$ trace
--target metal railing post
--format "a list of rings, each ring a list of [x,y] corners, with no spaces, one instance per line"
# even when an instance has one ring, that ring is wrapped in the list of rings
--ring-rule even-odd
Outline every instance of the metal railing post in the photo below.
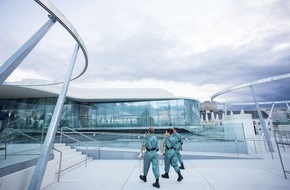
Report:
[[[63,128],[61,128],[60,141],[61,144],[62,142],[62,137],[63,131],[62,133]]]
[[[235,136],[235,141],[236,149],[237,157],[239,157],[238,144],[237,138]]]
[[[62,153],[63,155],[62,151],[60,151],[57,149],[54,148],[52,149],[60,153],[60,158],[58,170],[57,175],[58,173],[57,181],[59,182],[60,181],[60,177],[62,162]]]
[[[58,183],[60,180],[60,174],[62,162],[62,152],[60,152],[60,159],[58,173]]]

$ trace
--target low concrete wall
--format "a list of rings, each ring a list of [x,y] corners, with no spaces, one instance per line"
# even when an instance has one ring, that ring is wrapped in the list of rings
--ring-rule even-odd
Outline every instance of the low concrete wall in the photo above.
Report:
[[[139,151],[136,149],[115,148],[108,148],[104,147],[100,149],[92,149],[88,150],[88,156],[93,158],[96,159],[129,159],[127,160],[133,159],[137,159],[139,154]],[[83,153],[85,153],[85,150],[82,150]]]
[[[219,142],[200,142],[188,143],[187,141],[183,147],[184,151],[181,152],[184,159],[196,159],[227,158],[234,158],[239,157],[239,154],[247,155],[248,153],[247,142]],[[138,155],[140,154],[140,149],[128,148],[104,147],[97,149],[92,149],[88,150],[88,156],[89,156],[95,159],[138,159]],[[84,153],[87,151],[83,148],[82,151]]]
[[[2,177],[0,179],[0,189],[3,190],[24,190],[28,189],[34,170],[35,166],[33,166],[10,174]],[[41,188],[43,188],[53,183],[57,180],[56,175],[58,163],[54,160],[50,160],[48,163],[42,183]]]

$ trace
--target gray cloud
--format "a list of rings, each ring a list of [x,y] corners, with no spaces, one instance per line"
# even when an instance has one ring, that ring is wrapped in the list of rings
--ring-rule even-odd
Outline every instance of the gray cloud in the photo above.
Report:
[[[290,38],[289,1],[257,2],[248,1],[236,2],[224,0],[215,6],[207,1],[186,1],[182,2],[166,1],[149,1],[140,6],[140,2],[132,1],[119,2],[115,1],[52,1],[74,25],[84,40],[89,52],[89,69],[80,79],[74,82],[78,84],[94,81],[121,81],[126,82],[146,80],[187,83],[197,88],[210,84],[216,87],[212,90],[212,94],[216,93],[216,89],[224,90],[223,88],[247,82],[290,72],[289,62]],[[0,5],[0,20],[2,24],[0,28],[4,35],[0,35],[0,61],[4,62],[10,55],[48,20],[45,11],[32,1],[21,1],[21,5],[15,0],[1,0]],[[48,33],[21,65],[20,69],[37,71],[49,80],[61,80],[62,76],[73,52],[74,41],[57,22]],[[288,80],[282,80],[266,86],[264,90],[257,86],[257,93],[262,102],[268,99],[289,99]],[[252,98],[246,89],[233,94],[237,101],[245,101]],[[81,53],[75,70],[81,69],[83,60]],[[200,6],[197,11],[196,6]],[[103,86],[98,83],[99,87]]]

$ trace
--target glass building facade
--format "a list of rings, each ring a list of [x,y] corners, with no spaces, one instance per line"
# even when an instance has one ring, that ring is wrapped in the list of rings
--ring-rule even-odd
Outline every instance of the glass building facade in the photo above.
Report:
[[[63,126],[73,128],[94,128],[117,127],[130,127],[157,126],[192,126],[200,124],[200,120],[199,105],[198,101],[190,99],[180,99],[158,100],[127,102],[102,103],[92,102],[85,103],[67,99],[65,103],[62,115],[59,123],[59,127]],[[20,129],[40,129],[44,127],[48,127],[53,113],[57,98],[32,98],[24,99],[5,99],[0,100],[0,109],[1,113],[2,127],[8,127]]]

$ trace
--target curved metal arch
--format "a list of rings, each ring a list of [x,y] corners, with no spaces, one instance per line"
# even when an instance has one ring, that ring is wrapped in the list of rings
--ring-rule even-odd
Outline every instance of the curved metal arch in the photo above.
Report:
[[[264,120],[262,116],[261,110],[258,102],[256,98],[253,86],[259,84],[270,82],[277,80],[285,79],[286,78],[290,78],[290,73],[288,73],[286,74],[280,75],[272,77],[270,77],[242,84],[234,86],[219,92],[215,94],[211,97],[211,101],[214,102],[213,99],[223,94],[239,89],[247,87],[250,87],[254,102],[256,106],[257,111],[260,121],[266,142],[270,152],[274,152],[274,149],[271,141],[270,136],[266,127],[265,121]]]
[[[86,67],[87,69],[88,61],[88,57],[86,47],[83,41],[77,31],[64,15],[48,0],[35,0],[35,1],[51,14],[54,18],[56,18],[59,23],[69,32],[78,43],[84,54],[86,62]]]
[[[54,20],[57,20],[72,36],[75,39],[79,46],[81,48],[85,58],[85,65],[81,72],[76,76],[70,79],[70,81],[74,80],[78,78],[84,74],[88,67],[88,56],[86,47],[83,41],[77,31],[64,15],[48,0],[35,0],[35,2],[36,2],[48,12],[50,13],[49,17]],[[63,83],[63,81],[47,81],[49,82],[34,83],[36,84],[31,83],[29,84],[13,82],[14,83],[5,83],[5,85],[9,85],[28,86],[43,86],[54,85]]]
[[[266,78],[249,82],[234,86],[226,89],[215,94],[211,97],[211,101],[214,102],[215,102],[214,99],[215,98],[219,96],[227,93],[232,91],[247,87],[253,86],[258,84],[267,83],[265,82],[270,82],[287,78],[290,78],[290,73],[288,73],[286,74],[280,75]]]
[[[64,15],[48,0],[34,0],[52,15],[52,17],[56,18],[56,19],[72,36],[77,42],[82,50],[85,58],[85,66],[83,70],[80,74],[70,80],[73,80],[79,78],[86,70],[88,66],[88,59],[87,50],[85,45],[83,41],[77,31]]]
[[[287,101],[275,101],[263,102],[259,102],[260,105],[269,104],[274,104],[272,103],[277,104],[285,104],[290,103],[290,100],[285,100]],[[248,105],[253,105],[256,103],[252,102],[247,102],[243,103],[236,102],[232,103],[228,103],[226,104],[233,105],[239,105],[243,106]]]

